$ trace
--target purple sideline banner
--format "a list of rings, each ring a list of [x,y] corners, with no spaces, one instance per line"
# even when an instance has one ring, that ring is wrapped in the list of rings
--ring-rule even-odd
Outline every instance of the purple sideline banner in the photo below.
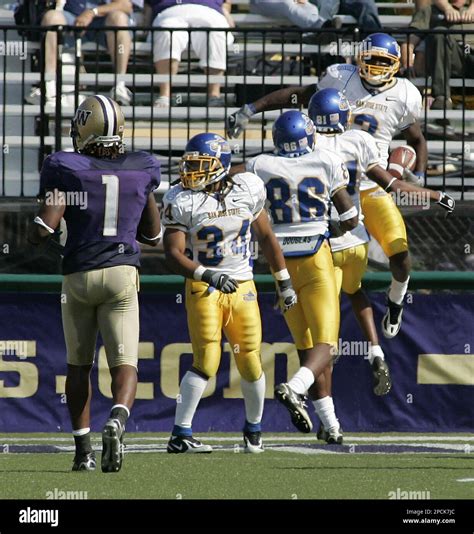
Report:
[[[340,350],[342,354],[334,370],[334,396],[337,413],[345,431],[471,432],[474,426],[473,377],[474,353],[474,300],[470,294],[414,294],[410,295],[411,302],[405,306],[403,329],[394,340],[380,340],[391,368],[393,383],[392,391],[384,398],[373,395],[370,367],[363,357],[363,339],[347,300],[343,298]],[[59,294],[1,294],[0,301],[0,432],[50,432],[70,430],[64,390],[66,367],[65,348],[61,325]],[[184,304],[178,295],[144,293],[140,295],[141,317],[139,380],[137,399],[127,431],[171,431],[179,381],[191,364],[192,354],[187,328]],[[285,409],[273,399],[273,385],[283,381],[298,367],[297,356],[282,315],[272,309],[273,295],[261,294],[260,299],[263,327],[262,357],[267,378],[267,398],[264,416],[264,431],[294,431]],[[198,410],[193,427],[196,432],[213,431],[240,431],[244,421],[244,407],[236,365],[230,362],[229,345],[225,345],[217,380],[212,380]],[[98,432],[104,423],[111,405],[109,373],[106,366],[104,350],[99,339],[93,378],[92,428]],[[371,293],[378,326],[384,311],[385,296],[381,293]]]

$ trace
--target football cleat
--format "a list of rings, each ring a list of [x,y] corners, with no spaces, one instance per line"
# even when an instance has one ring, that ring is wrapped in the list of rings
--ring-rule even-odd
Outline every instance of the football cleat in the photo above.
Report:
[[[122,465],[124,453],[123,439],[124,429],[118,419],[109,419],[106,423],[102,432],[102,455],[101,464],[102,472],[116,472],[120,471]]]
[[[263,440],[259,431],[255,432],[244,431],[243,437],[244,443],[244,453],[260,453],[264,452]]]
[[[191,436],[171,436],[167,446],[167,453],[210,453],[214,450],[210,445],[206,445],[198,440]]]
[[[294,425],[300,432],[307,433],[311,432],[313,426],[311,420],[307,411],[305,402],[306,398],[304,395],[300,395],[293,391],[287,383],[283,383],[276,386],[275,391],[275,398],[286,407],[290,414],[292,422]]]
[[[391,378],[388,365],[383,359],[378,356],[376,356],[373,361],[372,365],[373,381],[373,389],[375,394],[379,396],[386,395],[390,391],[392,384]]]
[[[96,459],[95,454],[92,450],[91,452],[85,453],[76,454],[73,462],[72,471],[94,471],[96,468]]]
[[[332,429],[326,430],[321,423],[317,433],[317,439],[321,440],[326,441],[327,444],[338,445],[343,445],[343,434],[341,426],[335,427],[330,428]]]
[[[391,301],[387,295],[387,310],[385,315],[382,321],[382,327],[383,333],[385,337],[390,339],[395,337],[398,333],[401,327],[402,318],[403,310],[403,304],[397,304]]]

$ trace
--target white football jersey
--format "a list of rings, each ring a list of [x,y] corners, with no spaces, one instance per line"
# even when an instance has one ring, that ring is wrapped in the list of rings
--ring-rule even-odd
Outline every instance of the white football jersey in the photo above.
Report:
[[[331,247],[334,252],[357,246],[368,242],[370,238],[363,223],[363,215],[360,208],[359,190],[362,177],[365,176],[365,172],[375,166],[380,164],[380,155],[374,138],[366,132],[361,130],[349,130],[341,134],[330,135],[318,134],[316,140],[316,148],[331,150],[341,156],[345,163],[349,173],[349,183],[347,189],[355,206],[359,213],[359,222],[357,227],[341,236],[330,239]],[[331,220],[339,220],[337,211],[333,206],[331,210]]]
[[[166,228],[177,228],[186,233],[187,243],[192,259],[206,267],[230,275],[239,282],[253,279],[251,236],[251,224],[257,218],[264,207],[266,196],[264,184],[258,177],[250,173],[240,173],[232,178],[233,183],[229,192],[222,198],[201,191],[197,192],[186,189],[180,184],[174,186],[164,195],[162,222]]]
[[[342,159],[336,154],[326,150],[315,150],[314,152],[298,157],[291,158],[268,154],[263,154],[251,159],[247,163],[247,170],[254,173],[262,179],[267,189],[267,207],[271,217],[274,231],[286,256],[306,255],[317,249],[320,242],[320,236],[327,235],[329,227],[331,197],[340,189],[347,186],[349,179],[348,171]]]
[[[419,119],[422,109],[422,99],[420,93],[413,83],[404,78],[395,78],[383,89],[379,90],[375,88],[369,90],[364,86],[360,77],[358,67],[347,64],[336,64],[328,67],[324,76],[318,83],[318,89],[322,89],[332,87],[344,94],[350,103],[352,113],[351,128],[364,130],[374,136],[381,155],[382,167],[387,168],[390,142],[397,133],[409,127]],[[361,182],[361,191],[377,186],[374,182],[365,178]]]

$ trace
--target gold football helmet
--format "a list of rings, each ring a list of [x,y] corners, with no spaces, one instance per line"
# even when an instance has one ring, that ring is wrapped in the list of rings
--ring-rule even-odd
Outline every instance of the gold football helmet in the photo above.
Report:
[[[70,133],[73,143],[75,151],[80,153],[89,151],[95,147],[102,147],[106,148],[116,146],[122,146],[124,127],[124,116],[120,107],[115,101],[108,97],[101,95],[94,95],[86,99],[77,109],[74,117],[71,122],[71,129]]]

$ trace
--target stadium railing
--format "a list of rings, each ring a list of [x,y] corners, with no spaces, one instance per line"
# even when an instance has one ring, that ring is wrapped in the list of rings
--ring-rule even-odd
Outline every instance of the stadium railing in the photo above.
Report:
[[[69,27],[40,28],[0,26],[0,78],[0,139],[3,148],[0,169],[0,197],[15,198],[33,198],[39,191],[39,169],[44,158],[52,151],[72,149],[68,133],[70,120],[82,94],[107,93],[122,79],[135,95],[134,106],[123,106],[127,124],[125,135],[128,148],[150,150],[162,162],[163,178],[161,193],[177,178],[177,163],[188,138],[202,130],[224,134],[225,117],[246,103],[282,86],[311,84],[316,82],[328,64],[343,61],[351,55],[362,36],[357,27],[350,25],[339,30],[321,30],[317,33],[275,23],[270,27],[246,27],[244,18],[237,28],[217,30],[233,35],[235,41],[227,46],[227,71],[222,77],[199,73],[195,57],[190,48],[183,58],[179,73],[175,76],[154,74],[151,40],[156,28],[127,28],[133,35],[128,74],[119,76],[115,73],[107,52],[96,43],[82,43],[78,29]],[[449,82],[461,107],[453,110],[430,110],[428,105],[431,85],[426,52],[424,75],[411,78],[423,94],[425,104],[422,116],[429,152],[428,186],[451,191],[457,199],[474,200],[474,109],[470,109],[474,100],[474,72],[463,78],[453,78]],[[235,163],[272,148],[271,128],[279,110],[254,116],[245,135],[240,139],[232,141]],[[46,30],[58,32],[58,66],[55,76],[44,74],[44,41],[33,43],[18,35],[18,31],[39,31],[43,36]],[[170,81],[173,88],[172,106],[167,109],[155,109],[152,104],[159,93],[157,83]],[[55,78],[59,94],[67,85],[70,92],[51,106],[44,99],[45,82]],[[206,89],[209,82],[221,83],[224,98],[221,107],[209,107]],[[450,34],[441,30],[421,31],[400,27],[385,28],[403,42],[413,33],[423,38],[432,33]],[[24,98],[35,83],[43,90],[40,105],[24,104]],[[463,44],[474,31],[455,31]],[[394,139],[392,147],[405,143],[400,139]],[[318,43],[321,36],[326,36],[326,45]],[[211,30],[200,28],[189,32]],[[109,30],[116,32],[121,28],[116,27]],[[168,29],[173,33],[181,29]]]

